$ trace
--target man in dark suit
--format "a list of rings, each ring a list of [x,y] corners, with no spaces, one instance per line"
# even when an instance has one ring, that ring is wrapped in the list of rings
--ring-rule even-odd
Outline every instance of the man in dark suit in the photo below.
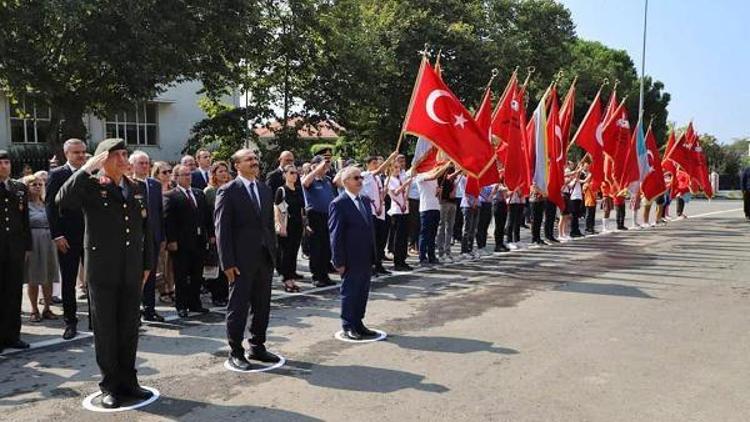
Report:
[[[740,188],[742,192],[743,196],[744,213],[747,221],[750,221],[750,165],[744,168],[740,174]]]
[[[149,176],[150,164],[149,156],[144,151],[136,150],[130,155],[129,160],[133,173],[133,179],[143,182],[146,190],[146,196],[149,226],[152,236],[152,245],[151,268],[156,268],[160,251],[165,247],[164,236],[163,203],[161,182]],[[156,271],[151,271],[143,289],[142,305],[143,309],[143,320],[163,322],[164,318],[155,311],[155,297]]]
[[[175,302],[178,315],[183,318],[187,317],[189,311],[207,313],[208,309],[202,306],[200,298],[200,289],[203,282],[203,265],[208,243],[215,241],[212,220],[203,192],[190,186],[191,172],[187,166],[177,165],[172,169],[176,187],[165,194],[164,216],[167,242],[167,248],[172,258],[176,292]]]
[[[51,236],[57,246],[62,282],[62,294],[64,318],[66,327],[62,337],[67,340],[75,337],[77,333],[77,316],[76,285],[79,268],[83,258],[84,218],[81,208],[61,209],[55,201],[57,194],[61,187],[86,161],[86,144],[78,139],[68,139],[62,147],[67,161],[65,165],[55,168],[50,171],[46,189],[46,211],[50,226]]]
[[[244,371],[251,369],[242,344],[249,310],[252,314],[249,343],[251,348],[249,358],[265,362],[279,362],[279,357],[266,351],[265,344],[270,308],[271,284],[276,253],[276,236],[274,228],[273,199],[270,189],[257,179],[260,170],[257,155],[250,149],[241,149],[231,157],[239,177],[218,189],[215,210],[215,224],[220,262],[229,283],[229,300],[226,317],[228,342],[231,349],[228,360],[229,365],[236,369]]]
[[[5,150],[0,150],[0,351],[6,347],[20,349],[30,348],[28,344],[20,339],[24,260],[26,255],[32,250],[32,241],[29,221],[28,192],[26,185],[17,181],[10,179],[11,169],[10,155]]]
[[[341,295],[342,301],[341,310],[342,328],[346,337],[353,340],[361,340],[377,336],[376,332],[369,330],[363,323],[370,287],[375,244],[373,226],[373,218],[369,202],[360,193],[364,181],[357,167],[348,167],[342,171],[341,180],[345,189],[330,205],[329,224],[333,265],[342,276]]]
[[[151,270],[151,233],[148,227],[148,215],[144,183],[125,177],[129,164],[125,141],[121,139],[105,139],[98,144],[95,155],[68,179],[58,192],[56,200],[62,210],[83,209],[86,229],[84,238],[85,268],[89,289],[91,320],[93,325],[96,360],[102,374],[100,386],[103,395],[101,401],[104,408],[117,408],[123,398],[148,399],[153,393],[140,387],[137,380],[135,367],[142,288]],[[91,175],[99,169],[98,175]]]
[[[208,184],[210,175],[211,159],[211,155],[209,151],[205,149],[199,149],[196,153],[195,158],[198,167],[191,174],[191,186],[202,191],[205,189]]]

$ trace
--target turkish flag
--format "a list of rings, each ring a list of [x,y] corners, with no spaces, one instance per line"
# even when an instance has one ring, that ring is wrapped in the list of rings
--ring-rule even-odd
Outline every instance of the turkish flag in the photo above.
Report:
[[[405,132],[428,139],[470,175],[478,177],[495,162],[494,150],[488,140],[488,132],[484,132],[478,127],[473,118],[460,101],[440,78],[425,58],[423,57],[404,127]]]
[[[474,119],[478,127],[487,137],[487,142],[491,144],[490,139],[491,133],[492,113],[491,90],[488,86],[485,93],[481,104],[475,115]],[[482,187],[500,182],[499,174],[497,170],[497,165],[492,165],[478,179],[470,175],[467,178],[466,191],[474,196],[479,196],[479,191]]]
[[[559,112],[559,120],[561,131],[564,151],[567,152],[570,139],[570,130],[574,116],[575,100],[575,81],[573,81],[567,93]]]
[[[664,179],[664,174],[662,170],[661,162],[656,140],[650,125],[646,134],[646,144],[648,152],[648,162],[651,170],[641,184],[641,189],[645,197],[649,201],[653,201],[652,200],[666,191],[666,187]]]
[[[613,162],[613,174],[614,180],[621,181],[623,178],[628,151],[631,142],[631,133],[627,110],[624,106],[624,103],[621,103],[605,125],[603,132],[603,141],[604,139],[603,151]]]
[[[510,112],[508,116],[508,123],[504,135],[507,140],[507,151],[505,165],[505,183],[509,190],[513,191],[520,188],[522,193],[528,192],[530,185],[529,163],[527,154],[525,149],[527,144],[525,137],[526,133],[524,129],[525,125],[525,113],[524,100],[523,96],[525,92],[521,89],[514,87],[510,104]]]
[[[662,159],[661,167],[664,172],[670,172],[674,176],[677,170],[675,164],[668,158],[673,147],[676,142],[675,134],[674,131],[671,131],[664,151],[664,156]]]
[[[681,169],[692,176],[698,174],[694,164],[694,146],[684,133],[677,141],[667,157],[668,158],[681,167]]]
[[[564,172],[566,160],[561,130],[559,124],[559,117],[558,102],[556,88],[553,86],[550,97],[550,110],[546,128],[547,136],[548,172],[548,199],[557,205],[561,211],[565,211],[565,203],[562,194],[562,188],[564,184]]]
[[[714,194],[713,189],[710,182],[706,156],[700,144],[699,140],[696,135],[693,150],[693,161],[696,172],[693,176],[698,182],[707,197],[712,198]]]
[[[593,191],[598,191],[604,178],[604,160],[602,148],[603,142],[602,136],[603,122],[601,107],[600,90],[596,95],[576,133],[572,141],[577,144],[589,154],[592,160],[590,170],[592,177],[591,182]]]

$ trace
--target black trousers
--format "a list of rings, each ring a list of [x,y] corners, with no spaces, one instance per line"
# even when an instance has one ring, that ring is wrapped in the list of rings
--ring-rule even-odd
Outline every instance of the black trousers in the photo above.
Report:
[[[595,231],[596,210],[596,206],[587,206],[586,209],[586,218],[585,222],[586,226],[586,231],[592,233]]]
[[[545,238],[550,239],[554,239],[554,226],[557,210],[557,206],[553,202],[549,200],[545,200],[545,204],[544,229]]]
[[[0,347],[6,344],[15,342],[19,339],[21,327],[21,313],[23,282],[24,256],[23,246],[15,245],[11,245],[6,242],[2,242],[5,244],[0,244]]]
[[[386,221],[373,216],[373,227],[375,242],[375,256],[373,261],[373,265],[376,269],[382,267],[382,263],[385,256],[385,248],[388,237],[388,226]]]
[[[625,217],[626,215],[625,204],[620,204],[615,206],[616,210],[616,216],[617,228],[619,229],[625,227]]]
[[[177,310],[190,309],[197,309],[202,307],[200,296],[200,291],[203,280],[203,252],[198,250],[180,250],[178,244],[178,250],[171,253],[175,285],[175,306]]]
[[[329,279],[328,271],[331,260],[330,237],[328,226],[328,214],[310,210],[308,213],[308,222],[313,232],[309,235],[310,249],[310,257],[309,264],[314,280],[321,282],[328,281]]]
[[[532,242],[537,242],[541,241],[541,228],[545,210],[545,200],[539,200],[537,201],[531,202],[531,212],[532,224],[531,228],[532,234]]]
[[[408,249],[408,239],[409,235],[408,228],[408,222],[409,214],[397,214],[392,216],[391,215],[392,230],[394,234],[393,250],[394,258],[394,265],[402,265],[406,264]]]
[[[419,234],[421,230],[420,226],[421,220],[419,209],[419,199],[408,199],[409,206],[408,223],[408,245],[413,248],[418,249]]]
[[[158,267],[158,262],[160,247],[159,243],[154,243],[152,247],[151,267],[152,269],[150,272],[147,280],[143,287],[142,300],[142,304],[145,315],[153,314],[155,311],[155,290],[156,270]]]
[[[284,281],[294,279],[297,272],[297,258],[302,238],[302,221],[294,222],[290,220],[287,224],[287,236],[278,236],[278,248],[277,255],[281,261],[277,263],[277,267]]]
[[[488,229],[493,217],[492,203],[482,203],[479,208],[478,224],[477,225],[476,238],[477,248],[482,249],[486,247],[488,234]]]
[[[395,233],[394,226],[392,220],[392,216],[386,214],[386,222],[388,229],[386,250],[393,255],[394,249]]]
[[[251,349],[262,349],[266,340],[266,333],[269,321],[270,310],[271,284],[274,269],[270,256],[266,252],[252,273],[242,272],[229,287],[229,297],[226,318],[227,336],[230,349],[230,356],[240,357],[244,355],[243,339],[246,326],[249,314],[251,318],[249,342]]]
[[[570,201],[572,207],[571,214],[571,234],[575,234],[577,235],[582,234],[580,230],[580,224],[579,219],[581,216],[581,212],[583,204],[583,201],[579,199],[575,199]]]
[[[750,191],[743,191],[744,212],[746,218],[750,218]]]
[[[504,239],[505,229],[508,213],[508,204],[504,201],[496,201],[493,207],[493,213],[495,225],[494,228],[495,250],[496,251],[500,250],[498,248],[504,245]]]
[[[117,394],[122,388],[134,388],[137,384],[135,365],[138,340],[138,330],[140,322],[141,283],[130,280],[125,280],[124,274],[126,270],[122,268],[114,277],[109,277],[105,280],[88,280],[88,286],[92,327],[93,327],[96,359],[103,378],[99,384],[102,393]]]
[[[460,206],[461,199],[457,197],[457,212],[455,213],[455,217],[453,229],[453,239],[457,241],[462,242],[464,229],[464,216]]]
[[[63,305],[64,320],[66,325],[76,325],[78,321],[77,315],[77,308],[76,287],[79,268],[83,261],[83,246],[71,244],[69,250],[65,253],[58,252],[59,261],[61,276],[61,285]]]
[[[684,212],[685,204],[685,202],[683,198],[682,197],[678,197],[677,200],[677,214],[678,216],[682,216]]]
[[[507,237],[507,242],[512,243],[516,243],[520,241],[520,228],[524,220],[524,212],[526,207],[525,204],[519,203],[512,203],[508,205],[508,221],[505,233]]]

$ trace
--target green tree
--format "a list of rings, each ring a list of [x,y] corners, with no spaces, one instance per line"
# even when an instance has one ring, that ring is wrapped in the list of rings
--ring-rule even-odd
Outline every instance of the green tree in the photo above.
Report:
[[[248,0],[145,0],[130,2],[111,0],[43,0],[37,1],[5,0],[0,8],[0,27],[4,29],[0,42],[0,88],[15,101],[28,96],[53,108],[53,128],[49,140],[53,148],[59,150],[60,140],[69,137],[85,137],[86,130],[82,120],[83,113],[94,113],[101,116],[110,111],[119,110],[139,101],[150,100],[176,82],[200,78],[209,93],[220,94],[239,81],[246,68],[256,62],[252,60],[264,51],[268,38],[267,28],[259,27],[260,2]]]

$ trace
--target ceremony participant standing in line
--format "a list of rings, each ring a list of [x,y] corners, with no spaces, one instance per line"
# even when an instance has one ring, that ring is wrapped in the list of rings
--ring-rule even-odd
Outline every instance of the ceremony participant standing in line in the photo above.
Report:
[[[212,164],[210,170],[209,182],[207,186],[204,190],[204,194],[206,199],[208,213],[213,216],[215,205],[216,194],[219,188],[231,180],[230,168],[227,162],[223,161],[217,161]],[[208,281],[208,289],[211,293],[213,306],[222,307],[227,306],[228,294],[228,286],[226,277],[220,270],[218,278]],[[210,244],[208,252],[212,259],[216,260],[218,266],[218,254],[216,242]]]
[[[456,178],[461,173],[452,166],[437,180],[440,185],[440,221],[438,227],[438,232],[436,239],[438,258],[447,262],[453,262],[451,250],[451,246],[453,239],[453,233],[456,216],[457,208],[459,204],[456,199]]]
[[[408,253],[415,256],[419,256],[419,236],[421,231],[420,202],[420,193],[418,184],[410,179],[408,194],[409,210],[408,226],[409,232],[409,249]],[[405,172],[404,168],[402,168],[402,172]]]
[[[747,221],[750,221],[750,165],[747,165],[742,171],[740,175],[740,188],[742,192],[743,196],[744,214]]]
[[[278,191],[279,187],[283,186],[286,182],[286,173],[285,168],[290,165],[294,165],[295,161],[294,154],[290,151],[282,151],[278,159],[279,166],[275,169],[267,174],[266,179],[266,183],[273,193]],[[296,182],[298,187],[301,187],[300,177],[298,177]]]
[[[52,304],[52,282],[59,277],[59,269],[56,248],[51,238],[43,195],[44,181],[35,175],[23,177],[23,182],[27,187],[28,195],[29,218],[32,240],[32,250],[26,262],[25,276],[28,296],[32,310],[29,322],[39,322],[43,319],[55,320],[59,318],[49,309]],[[38,299],[40,286],[43,294],[44,306],[43,312],[40,314],[38,307]]]
[[[231,182],[224,185],[217,191],[215,213],[215,226],[220,263],[229,283],[229,300],[226,317],[227,335],[230,348],[228,363],[232,368],[243,371],[250,370],[251,366],[246,357],[243,342],[249,312],[251,313],[250,334],[250,358],[265,362],[279,362],[279,357],[267,351],[265,346],[270,310],[271,284],[276,253],[276,237],[274,227],[273,200],[272,193],[266,185],[258,180],[260,169],[257,155],[251,149],[241,149],[233,154],[232,161],[238,176]]]
[[[159,260],[158,267],[151,270],[161,273],[161,278],[157,280],[157,288],[159,292],[159,301],[164,304],[173,305],[175,297],[175,289],[172,264],[169,253],[166,249],[166,243],[162,242],[163,246],[159,252]],[[162,203],[167,192],[172,189],[172,169],[170,165],[163,161],[155,161],[152,167],[152,177],[158,181],[161,185]]]
[[[344,336],[352,340],[361,340],[377,336],[376,332],[370,330],[363,324],[370,287],[374,242],[373,233],[373,217],[369,202],[360,195],[363,183],[359,168],[353,167],[344,168],[341,178],[345,190],[331,203],[330,210],[329,226],[331,234],[331,247],[334,267],[342,275],[341,296],[341,317]]]
[[[385,251],[385,247],[387,242],[388,228],[386,223],[385,200],[385,189],[380,176],[384,171],[396,157],[397,152],[393,152],[384,162],[376,156],[370,156],[366,158],[367,171],[361,173],[363,178],[362,191],[363,197],[370,201],[370,207],[374,215],[373,224],[375,239],[375,255],[373,263],[373,273],[386,275],[391,273],[383,267],[382,263],[384,259]]]
[[[310,258],[309,263],[315,287],[322,287],[336,284],[329,277],[329,268],[331,257],[329,232],[327,226],[329,207],[334,198],[334,188],[331,180],[327,175],[330,168],[330,162],[325,160],[323,156],[317,155],[311,161],[311,172],[303,178],[302,182],[306,203],[306,211],[309,225],[312,232],[309,236],[310,248]]]
[[[206,314],[209,310],[203,307],[200,298],[200,290],[203,283],[203,266],[208,244],[215,240],[213,231],[212,216],[208,209],[203,192],[190,186],[191,173],[187,167],[182,165],[178,165],[173,168],[173,177],[177,186],[165,195],[164,213],[167,247],[172,258],[174,275],[176,287],[176,308],[181,318],[187,318],[190,311]]]
[[[531,214],[532,222],[531,229],[532,235],[531,244],[535,244],[539,245],[544,243],[541,238],[541,233],[542,223],[545,212],[546,201],[543,195],[536,185],[532,185],[532,191],[529,199],[531,203]]]
[[[420,234],[419,235],[419,259],[420,265],[424,266],[436,264],[440,263],[435,254],[435,242],[440,216],[440,208],[438,186],[436,179],[447,170],[448,166],[442,166],[425,173],[421,173],[414,178],[419,187]]]
[[[132,180],[124,176],[130,166],[124,139],[105,139],[98,144],[95,154],[61,188],[56,199],[62,210],[82,209],[85,217],[85,271],[89,288],[91,320],[93,325],[96,359],[102,374],[99,385],[103,394],[101,402],[105,408],[118,408],[123,398],[145,400],[152,396],[151,392],[140,387],[137,380],[135,367],[142,289],[150,271],[152,239],[149,229],[145,187],[142,182]],[[91,175],[98,170],[98,176]]]
[[[10,179],[11,169],[10,155],[4,150],[0,150],[0,352],[5,348],[24,349],[29,348],[29,344],[20,339],[24,261],[32,249],[32,237],[29,220],[29,206],[28,189],[23,183]]]
[[[202,191],[208,184],[210,176],[211,159],[211,155],[208,150],[201,148],[196,152],[195,159],[197,163],[197,168],[192,171],[191,176],[191,187],[198,189]]]
[[[410,185],[401,171],[400,160],[398,160],[392,165],[390,177],[388,184],[388,192],[391,199],[388,214],[390,215],[394,233],[393,249],[394,261],[394,270],[399,271],[409,271],[413,268],[407,264],[409,232],[408,227],[409,210],[408,193]]]
[[[304,278],[297,271],[297,258],[304,228],[304,199],[298,182],[299,176],[297,168],[292,164],[286,164],[284,171],[285,184],[277,188],[274,194],[276,228],[278,247],[277,257],[282,261],[277,266],[282,276],[285,291],[292,293],[301,291],[295,282]]]
[[[485,186],[480,189],[479,200],[479,209],[477,219],[477,226],[475,238],[476,238],[477,250],[477,255],[487,255],[492,253],[485,250],[487,242],[488,232],[489,226],[492,220],[493,214],[493,197],[495,185],[494,184]]]
[[[494,230],[495,247],[494,250],[495,253],[508,252],[509,250],[504,243],[506,224],[508,217],[508,212],[507,195],[508,189],[504,183],[504,179],[501,175],[501,182],[494,185],[492,195],[493,204]]]
[[[67,161],[65,165],[55,168],[51,170],[46,188],[46,206],[51,236],[56,245],[62,281],[62,293],[65,328],[62,337],[67,340],[74,338],[77,334],[77,309],[76,286],[80,266],[83,260],[84,222],[84,217],[80,207],[73,207],[63,210],[56,202],[56,197],[61,187],[86,161],[86,145],[82,140],[72,138],[63,143],[63,151]]]
[[[583,214],[584,204],[583,186],[589,182],[592,176],[588,173],[588,163],[583,162],[578,171],[573,173],[570,185],[570,237],[575,238],[585,237],[584,235],[580,230],[580,219]]]
[[[585,214],[585,233],[590,234],[598,234],[595,229],[596,215],[596,208],[597,202],[596,193],[593,189],[592,186],[591,176],[589,176],[587,182],[583,184]]]
[[[625,225],[626,211],[626,201],[627,189],[620,189],[616,191],[614,196],[613,201],[616,213],[616,230],[629,230]],[[617,184],[613,185],[619,188]]]
[[[156,280],[156,269],[158,265],[159,252],[165,247],[164,222],[162,187],[160,182],[149,176],[150,164],[150,157],[144,152],[136,149],[129,158],[134,179],[144,183],[146,194],[147,209],[149,226],[152,236],[152,252],[150,268],[154,269],[150,274],[143,288],[142,304],[143,308],[143,320],[148,321],[164,322],[164,318],[155,311]]]
[[[462,203],[466,188],[467,179],[466,175],[461,172],[456,176],[455,183],[455,195],[457,207],[457,211],[455,215],[455,220],[453,224],[453,237],[452,242],[461,242],[464,228],[464,219],[463,214],[459,208],[461,203]]]
[[[520,188],[517,189],[509,193],[508,200],[509,215],[508,220],[507,227],[505,231],[507,239],[507,250],[514,250],[518,248],[517,244],[520,240],[520,229],[523,225],[525,205],[525,200],[520,193]]]
[[[467,191],[464,194],[460,205],[463,216],[463,232],[461,242],[461,257],[465,259],[473,259],[479,255],[472,252],[478,223],[479,207],[479,199],[471,193]]]

